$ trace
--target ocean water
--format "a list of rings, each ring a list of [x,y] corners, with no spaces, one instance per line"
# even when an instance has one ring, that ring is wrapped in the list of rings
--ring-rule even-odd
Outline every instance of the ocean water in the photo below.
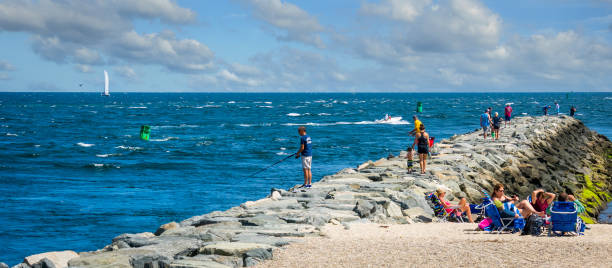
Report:
[[[422,101],[424,109],[420,116],[429,133],[438,140],[477,129],[480,115],[487,106],[503,115],[504,103],[513,103],[514,115],[540,115],[542,105],[560,101],[562,113],[568,113],[570,105],[577,105],[577,118],[607,137],[612,137],[612,93],[494,93],[447,93],[433,94],[367,93],[359,94],[303,93],[289,94],[261,93],[239,94],[210,93],[194,94],[115,93],[105,98],[97,93],[0,93],[0,260],[12,265],[34,253],[70,249],[78,251],[96,250],[110,243],[112,238],[122,233],[152,231],[162,224],[217,210],[224,210],[248,200],[255,200],[266,196],[272,187],[288,188],[303,181],[299,160],[290,159],[254,177],[250,174],[296,151],[298,144],[297,126],[305,125],[314,145],[313,180],[359,164],[370,159],[374,160],[402,150],[412,141],[406,133],[413,128],[411,117],[414,113],[417,101]],[[139,140],[140,125],[151,125],[151,141]],[[397,118],[389,122],[381,122],[386,113]]]

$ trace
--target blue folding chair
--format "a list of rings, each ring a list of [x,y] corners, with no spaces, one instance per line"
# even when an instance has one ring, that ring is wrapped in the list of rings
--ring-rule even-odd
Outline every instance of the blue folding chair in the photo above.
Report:
[[[583,235],[585,226],[581,218],[579,219],[576,204],[573,202],[563,202],[557,201],[553,203],[550,212],[551,216],[548,235],[551,236],[555,235],[559,236],[567,234]]]
[[[487,217],[491,218],[492,222],[491,231],[500,233],[504,231],[509,231],[513,233],[520,231],[525,226],[525,222],[523,218],[502,218],[497,208],[489,197],[489,196],[485,191],[485,195],[487,200],[483,202],[484,210]]]

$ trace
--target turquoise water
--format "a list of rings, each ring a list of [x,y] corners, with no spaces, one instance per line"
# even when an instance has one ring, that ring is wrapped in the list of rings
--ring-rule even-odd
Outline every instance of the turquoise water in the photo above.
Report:
[[[402,150],[412,141],[406,134],[413,127],[411,118],[419,100],[424,104],[424,111],[420,116],[430,135],[440,139],[474,130],[479,126],[479,114],[489,106],[501,114],[505,103],[512,102],[516,115],[539,115],[543,105],[560,100],[562,113],[567,113],[571,104],[578,106],[578,117],[588,126],[607,136],[612,137],[612,93],[538,94],[499,93],[495,94],[468,93],[416,94],[305,94],[170,94],[118,93],[106,98],[94,93],[0,93],[0,239],[0,260],[14,265],[28,255],[48,251],[71,249],[78,251],[94,250],[110,243],[112,238],[122,233],[152,231],[162,224],[217,210],[224,210],[246,201],[264,197],[272,187],[287,188],[302,182],[301,166],[297,160],[290,159],[254,177],[248,175],[296,151],[298,143],[297,126],[306,125],[314,143],[313,172],[314,180],[371,159],[377,159]],[[151,125],[151,141],[139,140],[139,131],[142,124]],[[404,118],[390,123],[379,122],[386,114]]]

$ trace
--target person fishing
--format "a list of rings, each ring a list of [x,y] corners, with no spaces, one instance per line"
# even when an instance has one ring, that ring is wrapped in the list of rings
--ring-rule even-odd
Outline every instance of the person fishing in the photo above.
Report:
[[[300,187],[310,188],[312,183],[311,162],[312,164],[312,144],[311,137],[307,135],[306,131],[306,127],[301,126],[297,129],[300,136],[300,149],[296,153],[295,159],[302,157],[302,167],[304,175],[304,184]]]

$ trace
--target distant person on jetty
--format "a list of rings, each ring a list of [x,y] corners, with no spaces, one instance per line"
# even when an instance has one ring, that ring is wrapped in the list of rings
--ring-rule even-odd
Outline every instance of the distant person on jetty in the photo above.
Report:
[[[460,213],[456,216],[461,216],[462,212],[466,214],[470,223],[474,223],[474,221],[472,217],[471,210],[469,204],[466,199],[467,198],[461,198],[460,202],[456,205],[453,204],[445,200],[445,196],[446,192],[441,188],[440,188],[436,190],[436,195],[440,201],[447,213],[452,213],[456,208],[459,212]]]
[[[300,148],[296,154],[296,159],[302,156],[302,165],[304,176],[304,183],[302,187],[310,188],[312,183],[311,162],[312,164],[312,144],[311,137],[306,134],[306,129],[303,125],[298,128],[298,132],[300,136]]]
[[[420,162],[421,174],[425,174],[426,168],[426,161],[429,151],[429,137],[428,133],[425,132],[425,125],[421,124],[420,125],[420,132],[416,133],[415,139],[412,146],[413,149],[415,145],[418,145],[419,162]]]
[[[510,125],[510,122],[512,115],[513,110],[509,103],[507,103],[504,111],[505,115],[504,124],[505,122],[505,127],[507,126],[506,124]]]
[[[556,110],[556,114],[559,115],[560,113],[560,107],[559,103],[555,101],[555,104],[554,102]]]
[[[546,192],[542,189],[538,189],[534,191],[533,190],[531,197],[531,204],[536,211],[541,212],[545,212],[550,204],[553,202],[556,196],[554,193]]]
[[[495,136],[494,139],[497,140],[499,139],[499,133],[500,125],[502,120],[500,116],[499,116],[497,112],[495,112],[495,114],[493,118],[492,119],[492,123],[494,135]]]
[[[575,106],[571,106],[570,111],[570,116],[574,117],[576,111],[576,107]]]
[[[488,109],[481,115],[480,120],[480,124],[483,129],[483,136],[485,140],[489,131],[491,123],[490,117],[488,113]]]
[[[516,207],[521,215],[526,219],[532,214],[536,214],[543,217],[545,214],[545,212],[539,212],[535,210],[531,204],[527,200],[523,200],[519,202],[519,198],[516,195],[511,198],[504,194],[504,187],[502,183],[498,183],[494,185],[494,189],[492,197],[492,202],[498,201],[503,204],[505,209],[512,210],[512,207]]]
[[[410,134],[408,135],[415,135],[421,131],[421,128],[423,125],[416,115],[413,116],[414,124],[414,129],[408,133]]]
[[[552,108],[551,107],[550,105],[546,105],[544,106],[543,107],[543,115],[547,116],[548,114],[548,109]]]
[[[407,162],[407,169],[408,173],[412,173],[413,171],[414,162],[413,157],[413,149],[412,147],[408,147],[407,150],[407,156],[406,154]]]

